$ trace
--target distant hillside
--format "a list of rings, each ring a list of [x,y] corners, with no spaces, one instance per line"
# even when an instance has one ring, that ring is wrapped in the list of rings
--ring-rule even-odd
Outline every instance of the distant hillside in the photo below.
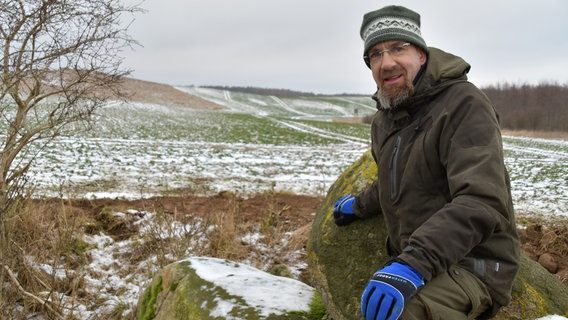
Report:
[[[183,106],[191,108],[216,110],[219,109],[224,109],[224,107],[212,102],[179,90],[169,85],[130,78],[124,78],[122,91],[126,94],[128,100],[132,101],[157,104]]]
[[[481,88],[494,104],[500,115],[502,127],[509,130],[547,131],[568,132],[568,85],[549,84],[545,83],[537,85],[525,85],[503,84]],[[192,108],[216,110],[225,108],[218,104],[177,89],[169,85],[128,78],[124,80],[124,90],[132,101],[161,104],[170,104]],[[362,97],[365,95],[355,94],[345,94],[327,95],[284,89],[249,87],[219,86],[203,86],[206,88],[285,98],[310,97],[326,97],[343,96]],[[371,117],[367,117],[364,121],[369,121]]]

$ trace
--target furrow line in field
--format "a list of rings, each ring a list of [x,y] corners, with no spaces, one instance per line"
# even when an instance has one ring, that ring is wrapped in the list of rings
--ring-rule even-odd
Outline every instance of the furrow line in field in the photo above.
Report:
[[[230,91],[226,90],[224,92],[224,96],[227,103],[224,105],[232,111],[237,112],[242,112],[250,114],[254,116],[260,117],[263,113],[254,106],[235,100],[231,97],[231,95]]]
[[[312,134],[323,137],[335,139],[349,143],[354,143],[367,146],[369,145],[369,141],[367,140],[351,136],[336,133],[324,130],[305,124],[295,122],[272,119],[274,121],[280,124],[299,131]]]
[[[563,151],[559,150],[552,150],[543,148],[523,146],[517,145],[510,143],[504,143],[503,145],[505,150],[506,150],[522,154],[536,155],[540,158],[548,158],[557,160],[562,159],[568,160],[568,152]]]
[[[302,112],[291,107],[286,103],[279,98],[275,96],[271,96],[271,97],[279,106],[288,111],[292,113],[293,113],[304,116],[313,116],[313,114],[309,114],[304,112]]]
[[[201,98],[223,106],[227,108],[225,111],[240,113],[247,113],[259,117],[263,117],[263,112],[259,111],[258,108],[248,104],[240,102],[232,98],[231,92],[228,90],[221,90],[198,88],[191,88],[179,87],[179,90],[192,94]]]

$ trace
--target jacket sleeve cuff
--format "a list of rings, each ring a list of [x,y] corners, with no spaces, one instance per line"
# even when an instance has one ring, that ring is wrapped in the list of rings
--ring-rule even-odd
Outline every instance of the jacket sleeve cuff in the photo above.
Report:
[[[424,265],[427,260],[422,252],[418,249],[414,247],[409,245],[403,249],[403,252],[395,258],[401,260],[416,270],[423,277],[426,282],[430,281],[432,279],[433,275],[429,268]]]
[[[356,197],[354,208],[357,216],[364,218],[381,213],[380,204],[377,196],[378,192],[376,189],[377,185],[376,180],[369,188],[359,193]]]

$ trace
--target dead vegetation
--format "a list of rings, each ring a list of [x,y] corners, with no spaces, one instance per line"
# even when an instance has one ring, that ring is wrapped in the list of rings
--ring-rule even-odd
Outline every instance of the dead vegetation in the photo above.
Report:
[[[12,239],[12,247],[16,248],[18,259],[5,268],[12,282],[0,313],[2,319],[24,318],[33,315],[41,315],[47,319],[67,319],[70,312],[84,305],[94,309],[107,302],[96,288],[89,288],[88,278],[98,278],[104,283],[104,275],[88,267],[97,257],[90,252],[94,245],[85,239],[98,235],[105,235],[116,241],[128,241],[131,245],[129,250],[112,252],[112,264],[104,267],[115,271],[115,276],[124,278],[135,273],[142,273],[143,278],[150,279],[155,271],[170,263],[192,255],[215,257],[246,262],[261,269],[304,279],[302,267],[293,269],[305,259],[302,252],[308,234],[310,222],[322,198],[269,192],[244,199],[228,192],[207,197],[194,196],[162,197],[132,201],[104,199],[98,200],[71,200],[47,199],[30,201],[13,223],[20,228]],[[119,302],[110,310],[96,318],[121,319],[135,306]],[[118,296],[122,294],[121,287],[117,286],[108,293]],[[151,223],[140,223],[152,219]]]

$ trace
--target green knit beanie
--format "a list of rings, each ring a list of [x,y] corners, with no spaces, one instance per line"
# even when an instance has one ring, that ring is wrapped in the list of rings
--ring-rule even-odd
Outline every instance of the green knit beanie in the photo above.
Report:
[[[360,34],[364,42],[364,55],[373,46],[381,42],[392,40],[400,40],[407,41],[421,48],[428,54],[428,48],[424,40],[421,35],[420,28],[420,14],[401,6],[387,6],[378,10],[370,12],[364,15],[362,24]]]

